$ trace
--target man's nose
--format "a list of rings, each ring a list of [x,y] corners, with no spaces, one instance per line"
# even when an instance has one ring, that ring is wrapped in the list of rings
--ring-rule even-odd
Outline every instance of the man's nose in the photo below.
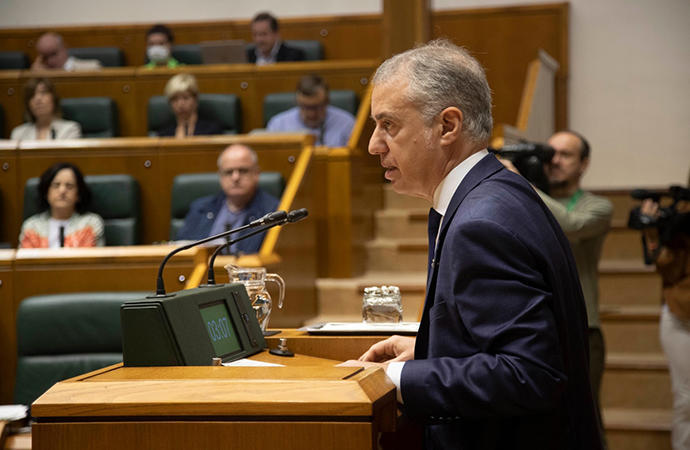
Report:
[[[384,153],[386,149],[384,141],[378,137],[378,128],[373,132],[368,145],[368,152],[373,155]]]

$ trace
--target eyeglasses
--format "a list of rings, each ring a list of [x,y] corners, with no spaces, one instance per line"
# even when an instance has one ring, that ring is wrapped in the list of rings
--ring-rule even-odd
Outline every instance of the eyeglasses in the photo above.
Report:
[[[254,171],[254,167],[242,167],[238,168],[231,168],[219,171],[219,175],[226,177],[231,177],[236,172],[241,176],[245,176],[250,173]]]

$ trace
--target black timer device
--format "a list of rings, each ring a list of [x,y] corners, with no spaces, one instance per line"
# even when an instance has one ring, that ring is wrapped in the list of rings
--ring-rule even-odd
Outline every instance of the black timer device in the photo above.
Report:
[[[266,347],[265,340],[243,283],[229,283],[180,291],[171,296],[128,301],[121,306],[121,317],[123,348],[123,361],[125,366],[211,366],[213,358],[221,358],[223,362],[230,362],[259,352]]]

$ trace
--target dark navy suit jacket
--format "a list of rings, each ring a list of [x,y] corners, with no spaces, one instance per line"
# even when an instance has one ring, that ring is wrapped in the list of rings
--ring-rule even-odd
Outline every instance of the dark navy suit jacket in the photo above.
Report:
[[[433,449],[601,449],[588,375],[587,322],[584,301],[569,244],[556,221],[530,185],[521,177],[504,169],[493,155],[486,155],[465,177],[452,198],[439,234],[434,264],[430,267],[425,306],[415,349],[415,359],[405,363],[401,375],[401,387],[405,414],[425,424],[425,447]]]
[[[198,240],[210,236],[212,226],[220,209],[224,206],[226,199],[224,192],[219,192],[218,194],[197,199],[191,204],[183,225],[177,236],[177,240]],[[244,223],[236,225],[244,225],[277,209],[280,200],[258,189],[255,195],[247,207],[247,213]],[[266,233],[260,233],[237,243],[237,250],[244,253],[258,253]],[[234,238],[241,236],[242,232],[231,237]]]
[[[304,52],[300,49],[288,46],[284,43],[281,44],[276,55],[276,62],[305,61],[305,56]],[[246,51],[248,63],[256,63],[257,59],[254,46]]]

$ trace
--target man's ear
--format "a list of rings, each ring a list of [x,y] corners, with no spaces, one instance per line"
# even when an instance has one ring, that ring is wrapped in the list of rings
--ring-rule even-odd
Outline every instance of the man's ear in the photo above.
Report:
[[[587,169],[589,165],[590,159],[589,157],[582,159],[579,171],[581,176],[582,176]]]
[[[448,145],[454,142],[460,138],[462,132],[463,122],[463,112],[456,107],[449,107],[440,112],[440,119],[442,128],[441,137],[441,145]]]

